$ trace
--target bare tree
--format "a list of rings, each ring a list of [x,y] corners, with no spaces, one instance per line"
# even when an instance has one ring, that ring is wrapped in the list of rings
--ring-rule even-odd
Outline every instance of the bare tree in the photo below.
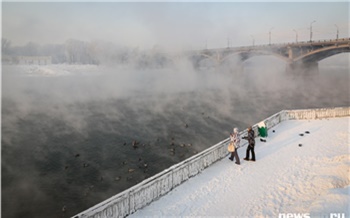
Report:
[[[5,38],[2,38],[2,54],[9,54],[10,51],[11,41]]]

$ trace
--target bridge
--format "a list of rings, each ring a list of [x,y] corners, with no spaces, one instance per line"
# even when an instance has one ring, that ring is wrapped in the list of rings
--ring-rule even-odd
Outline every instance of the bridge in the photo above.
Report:
[[[224,62],[233,56],[238,57],[243,62],[251,57],[263,55],[272,55],[286,62],[288,70],[313,69],[312,68],[318,67],[318,61],[340,53],[350,52],[350,38],[343,38],[339,39],[335,39],[319,41],[278,44],[251,46],[210,49],[199,50],[186,52],[186,54],[192,61],[195,67],[199,66],[201,61],[208,59],[212,60],[219,64]]]

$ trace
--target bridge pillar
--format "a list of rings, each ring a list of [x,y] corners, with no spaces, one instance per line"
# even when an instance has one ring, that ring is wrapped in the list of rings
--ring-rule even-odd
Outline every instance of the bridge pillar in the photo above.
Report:
[[[293,60],[294,56],[293,58],[293,51],[291,47],[289,45],[287,49],[288,53],[288,58],[291,60]]]
[[[301,62],[303,63],[297,62],[291,62],[293,63],[289,63],[286,68],[286,72],[289,74],[298,75],[314,75],[319,73],[318,62]]]

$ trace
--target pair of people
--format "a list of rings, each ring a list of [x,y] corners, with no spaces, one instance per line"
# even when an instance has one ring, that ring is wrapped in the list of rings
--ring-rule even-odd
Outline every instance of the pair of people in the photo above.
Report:
[[[255,133],[251,126],[248,129],[248,135],[241,138],[248,140],[248,145],[246,153],[246,157],[243,159],[246,160],[255,161],[255,154],[254,150],[255,144]],[[240,135],[238,131],[238,128],[234,128],[232,134],[230,134],[230,142],[233,143],[233,144],[235,148],[233,152],[231,152],[230,160],[233,161],[234,158],[236,158],[236,162],[235,163],[239,165],[240,163],[240,162],[237,150],[240,146]],[[252,155],[252,159],[249,159],[250,153],[251,151]]]

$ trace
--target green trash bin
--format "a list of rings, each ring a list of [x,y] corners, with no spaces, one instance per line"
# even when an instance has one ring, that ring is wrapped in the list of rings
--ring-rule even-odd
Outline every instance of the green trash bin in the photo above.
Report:
[[[260,141],[264,142],[268,141],[267,140],[268,133],[267,128],[264,122],[260,122],[258,125],[258,130],[260,138]]]

